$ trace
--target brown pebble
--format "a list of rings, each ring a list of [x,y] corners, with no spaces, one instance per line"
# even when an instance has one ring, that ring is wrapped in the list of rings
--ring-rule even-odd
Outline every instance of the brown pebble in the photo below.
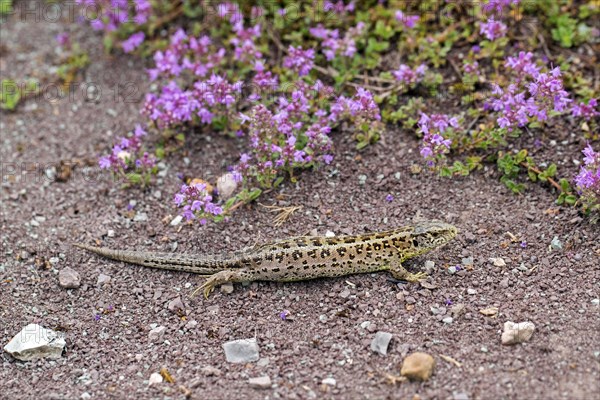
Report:
[[[409,355],[404,359],[401,370],[401,375],[406,377],[411,380],[427,381],[431,376],[435,365],[435,361],[433,357],[426,353],[416,352]]]

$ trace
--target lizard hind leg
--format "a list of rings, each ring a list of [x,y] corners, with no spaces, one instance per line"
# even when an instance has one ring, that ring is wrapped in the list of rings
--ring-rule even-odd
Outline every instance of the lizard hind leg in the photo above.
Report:
[[[427,278],[427,274],[423,272],[411,273],[406,270],[399,261],[395,260],[390,263],[390,268],[389,270],[393,278],[399,280],[404,280],[410,282],[419,282]]]
[[[231,282],[240,282],[245,280],[249,280],[247,275],[244,270],[223,270],[212,275],[198,288],[192,293],[192,296],[196,295],[201,289],[206,299],[216,286],[226,283]]]

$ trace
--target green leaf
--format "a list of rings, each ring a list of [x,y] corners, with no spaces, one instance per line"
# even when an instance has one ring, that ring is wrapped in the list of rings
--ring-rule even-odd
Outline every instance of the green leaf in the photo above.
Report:
[[[519,151],[515,157],[515,163],[518,164],[524,161],[526,161],[525,160],[527,156],[527,150],[523,149]]]
[[[0,82],[0,108],[8,110],[14,110],[18,104],[20,100],[21,96],[21,91],[17,84],[13,80],[5,79]]]
[[[224,209],[227,210],[233,206],[237,200],[237,197],[235,196],[230,198],[225,202],[224,207]]]
[[[365,148],[369,145],[368,141],[361,141],[357,143],[356,148],[358,150],[364,149]]]
[[[249,194],[249,201],[252,201],[256,199],[261,195],[262,191],[261,189],[253,189]]]
[[[395,31],[391,27],[391,26],[387,24],[383,21],[382,20],[378,20],[374,29],[373,33],[381,38],[385,39],[389,39],[395,35]]]
[[[440,176],[445,177],[450,177],[452,176],[452,172],[450,168],[446,166],[444,166],[440,168]]]
[[[557,168],[556,164],[552,163],[546,170],[545,172],[548,177],[552,177],[556,175],[557,169]]]
[[[537,178],[537,174],[534,171],[530,170],[528,170],[528,175],[530,180],[534,182],[536,182],[538,177]]]
[[[366,50],[365,49],[365,54],[368,54],[372,52],[380,53],[388,49],[390,43],[386,41],[382,41],[380,42],[373,38],[369,38]]]
[[[128,173],[127,175],[127,179],[133,184],[139,184],[143,182],[143,178],[141,174],[137,173]]]
[[[571,191],[571,187],[569,182],[564,178],[561,178],[559,181],[559,185],[560,185],[563,192],[567,193]]]
[[[11,13],[13,8],[12,5],[12,0],[0,0],[0,15],[5,15]]]
[[[577,201],[577,197],[574,195],[569,195],[565,196],[565,202],[570,205],[574,205]]]

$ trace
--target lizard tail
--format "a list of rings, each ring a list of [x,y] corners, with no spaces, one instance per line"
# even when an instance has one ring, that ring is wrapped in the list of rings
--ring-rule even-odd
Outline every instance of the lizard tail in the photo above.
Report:
[[[103,247],[97,247],[79,243],[73,243],[73,246],[78,247],[110,259],[122,261],[133,264],[146,266],[160,269],[180,271],[194,273],[204,275],[211,275],[227,268],[226,261],[215,257],[211,257],[181,254],[151,252],[116,250]]]

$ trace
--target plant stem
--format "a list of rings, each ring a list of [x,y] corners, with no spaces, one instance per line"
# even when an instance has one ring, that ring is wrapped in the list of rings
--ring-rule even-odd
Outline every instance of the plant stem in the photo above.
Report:
[[[520,165],[532,171],[538,175],[542,173],[539,169],[533,166],[532,166],[525,162],[521,162]],[[562,193],[563,191],[560,185],[555,180],[550,177],[547,177],[548,182],[553,186],[560,192]]]

